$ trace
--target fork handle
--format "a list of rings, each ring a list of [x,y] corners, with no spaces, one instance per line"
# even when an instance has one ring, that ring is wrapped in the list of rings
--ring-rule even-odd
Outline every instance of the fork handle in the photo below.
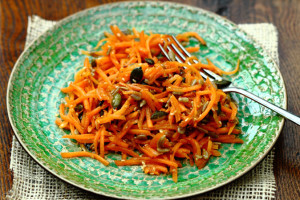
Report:
[[[229,87],[222,90],[225,92],[233,92],[241,94],[266,107],[276,112],[287,119],[288,119],[297,124],[298,125],[300,125],[300,117],[297,116],[267,101],[247,91],[243,89],[239,88],[237,88]]]

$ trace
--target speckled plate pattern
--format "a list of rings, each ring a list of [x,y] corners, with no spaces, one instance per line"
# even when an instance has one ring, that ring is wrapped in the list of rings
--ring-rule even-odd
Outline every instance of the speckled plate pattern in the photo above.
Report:
[[[109,31],[109,25],[116,24],[122,29],[134,27],[141,30],[170,34],[176,34],[188,31],[196,31],[207,41],[207,47],[201,47],[201,52],[196,55],[202,58],[208,57],[217,65],[226,70],[232,70],[238,59],[241,59],[241,70],[233,76],[229,77],[236,85],[249,91],[281,107],[286,108],[286,93],[283,81],[278,68],[274,62],[259,45],[244,32],[231,22],[208,11],[183,5],[164,2],[124,2],[104,5],[83,11],[62,20],[32,43],[22,54],[15,65],[10,78],[7,94],[7,106],[11,124],[18,139],[29,154],[41,165],[51,173],[73,185],[95,193],[118,198],[169,199],[188,196],[209,191],[230,182],[244,174],[257,164],[268,152],[274,144],[280,133],[284,121],[282,117],[250,100],[236,94],[232,94],[239,107],[238,117],[240,122],[239,126],[243,132],[240,138],[244,139],[244,144],[223,144],[221,150],[222,156],[210,159],[207,166],[200,170],[183,162],[183,167],[179,169],[178,183],[174,183],[170,175],[152,176],[144,174],[140,166],[117,167],[112,161],[121,158],[116,154],[108,154],[107,159],[112,162],[107,168],[99,162],[89,158],[62,159],[60,155],[61,151],[76,151],[80,148],[74,141],[61,138],[67,133],[58,128],[54,122],[58,112],[58,107],[64,95],[60,92],[60,88],[65,87],[73,80],[74,75],[82,66],[85,56],[81,54],[81,50],[91,50],[103,36],[103,31]]]

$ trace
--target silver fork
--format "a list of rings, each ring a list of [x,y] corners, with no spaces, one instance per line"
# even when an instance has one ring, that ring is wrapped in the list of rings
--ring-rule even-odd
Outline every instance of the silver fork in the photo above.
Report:
[[[225,79],[220,76],[209,70],[203,69],[203,71],[200,71],[201,76],[205,79],[209,78],[216,84],[218,88],[223,90],[225,93],[232,92],[241,94],[266,107],[276,112],[287,119],[288,119],[297,124],[300,125],[300,118],[297,116],[261,98],[243,89],[236,87],[233,86],[231,81]],[[170,57],[172,54],[175,55],[175,60],[181,63],[185,61],[187,57],[191,57],[192,56],[181,44],[176,38],[175,36],[172,36],[173,39],[180,48],[184,54],[171,42],[171,44],[166,46],[168,53],[159,43],[159,46],[163,53],[169,61],[174,59]],[[198,63],[198,61],[196,60],[192,60],[196,63]],[[170,56],[168,52],[173,52]],[[169,41],[170,43],[170,39],[168,39]],[[190,63],[188,62],[188,64],[192,64]],[[175,50],[176,54],[174,52]]]

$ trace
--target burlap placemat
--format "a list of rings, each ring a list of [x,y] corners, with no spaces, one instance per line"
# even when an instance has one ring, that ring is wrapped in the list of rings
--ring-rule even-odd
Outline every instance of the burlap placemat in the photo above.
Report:
[[[51,174],[38,165],[25,151],[15,137],[13,137],[10,169],[12,170],[14,175],[12,188],[7,195],[7,199],[61,199],[108,199],[106,197],[90,193],[68,184],[62,181]],[[219,189],[200,195],[190,198],[200,200],[204,199],[211,200],[228,200],[247,199],[256,200],[275,199],[276,184],[273,170],[274,148],[262,162],[247,174],[235,181]],[[262,44],[272,57],[278,62],[278,53],[277,49],[278,45],[277,29],[271,24],[244,24],[239,26],[255,38],[258,42]],[[27,45],[38,36],[50,27],[54,25],[57,22],[44,20],[37,16],[31,16],[29,20],[27,32],[26,45]]]

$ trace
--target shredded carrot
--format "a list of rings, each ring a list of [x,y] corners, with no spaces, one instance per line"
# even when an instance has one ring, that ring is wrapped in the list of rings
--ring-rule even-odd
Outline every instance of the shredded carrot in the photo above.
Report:
[[[137,165],[141,165],[142,163],[142,161],[137,159],[131,159],[127,160],[116,160],[114,161],[117,166],[124,166]]]
[[[167,167],[166,167],[159,165],[155,164],[157,165],[153,164],[149,164],[145,166],[144,169],[143,169],[146,174],[157,175],[159,175],[161,172],[165,174],[169,172],[168,171]]]
[[[104,138],[105,130],[103,127],[102,130],[100,128],[101,133],[100,131],[100,156],[103,157],[104,157],[105,152],[104,151],[105,149],[104,144],[105,146],[104,142]]]
[[[89,157],[95,159],[96,159],[106,166],[109,165],[109,162],[102,157],[94,153],[82,151],[78,152],[61,152],[61,156],[64,158],[68,158],[81,157]]]
[[[151,118],[151,113],[149,112],[151,112],[149,107],[147,107],[146,110],[146,121],[148,128],[152,128],[153,126],[153,124]]]
[[[138,146],[138,149],[146,155],[152,158],[156,157],[160,155],[156,150],[147,145],[146,145],[143,147]]]
[[[150,141],[150,146],[153,148],[157,148],[157,144],[160,138],[166,134],[162,133],[157,133],[154,138]]]
[[[93,134],[84,134],[80,135],[65,135],[61,138],[66,138],[78,140],[83,139],[94,139],[95,137],[95,135]]]
[[[220,143],[243,143],[243,139],[237,138],[241,131],[237,129],[238,121],[237,117],[238,109],[236,104],[221,90],[216,87],[209,79],[203,80],[199,70],[207,69],[219,74],[234,75],[239,69],[240,63],[238,59],[236,67],[233,71],[229,72],[224,71],[217,67],[207,58],[207,64],[193,61],[198,59],[193,55],[181,63],[174,61],[166,61],[165,57],[158,56],[162,53],[159,47],[169,37],[168,35],[140,32],[133,28],[131,35],[120,30],[117,25],[110,26],[111,33],[105,32],[106,38],[100,40],[95,48],[95,52],[81,51],[87,56],[83,63],[83,67],[74,75],[74,81],[60,91],[67,95],[59,107],[59,115],[54,122],[62,129],[70,130],[70,134],[64,135],[63,138],[76,140],[83,150],[78,152],[61,152],[62,158],[88,157],[96,159],[105,165],[110,164],[105,158],[108,153],[115,153],[120,155],[120,160],[114,161],[117,166],[125,166],[138,165],[142,166],[144,173],[152,175],[171,174],[174,182],[180,181],[178,168],[182,167],[181,159],[188,159],[191,165],[195,165],[200,169],[204,167],[209,160],[210,156],[221,156],[220,150]],[[194,38],[199,41],[199,45],[185,48],[191,53],[199,51],[201,45],[206,45],[205,40],[195,32],[187,32],[176,36],[180,42],[189,42],[190,38]]]
[[[195,37],[202,45],[206,45],[206,42],[205,41],[198,33],[194,32],[185,32],[187,33],[180,34],[176,37]]]
[[[196,47],[187,47],[186,50],[191,53],[199,51],[200,47],[198,46],[194,46]]]

